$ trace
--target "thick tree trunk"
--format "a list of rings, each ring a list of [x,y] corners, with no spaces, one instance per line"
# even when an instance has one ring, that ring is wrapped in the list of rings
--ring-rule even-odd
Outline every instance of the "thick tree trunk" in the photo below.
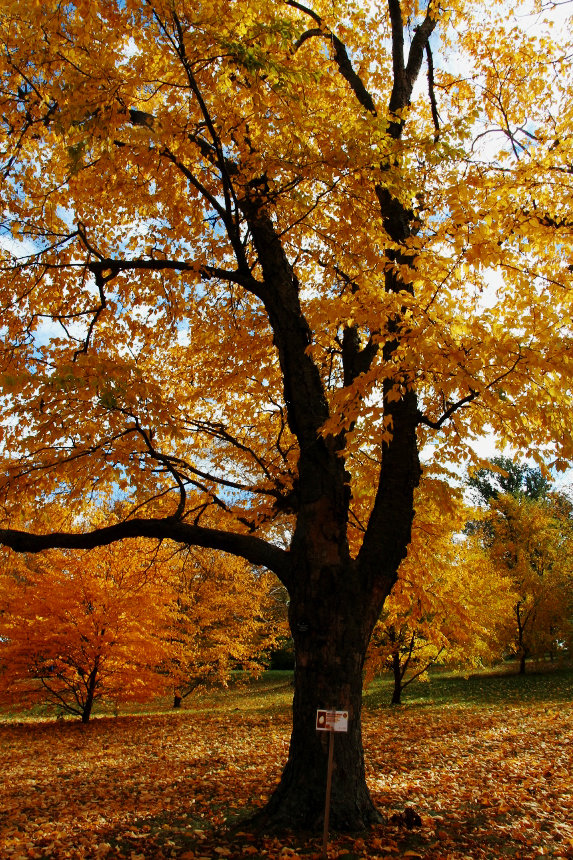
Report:
[[[336,732],[334,740],[334,765],[331,800],[330,825],[335,830],[357,830],[381,820],[372,802],[366,783],[361,728],[362,681],[366,648],[371,634],[373,613],[367,611],[357,584],[354,601],[349,594],[354,572],[351,566],[328,586],[328,569],[324,569],[312,593],[306,588],[304,597],[295,593],[291,601],[290,618],[295,646],[295,663],[293,713],[293,726],[288,760],[280,783],[260,817],[263,823],[279,828],[318,830],[323,825],[329,733],[316,730],[317,709],[338,710],[348,713],[348,733]],[[329,573],[335,579],[335,570]],[[345,579],[346,587],[340,585]]]
[[[523,676],[526,672],[526,653],[522,653],[520,656],[519,663],[519,674]]]
[[[175,693],[173,699],[173,709],[177,709],[181,708],[182,702],[182,698],[179,694]]]
[[[394,438],[385,450],[377,496],[362,547],[355,561],[350,557],[346,531],[348,496],[346,476],[339,458],[322,458],[324,447],[315,443],[308,458],[301,454],[300,477],[301,508],[291,546],[292,574],[289,583],[289,621],[295,645],[295,689],[293,705],[293,728],[288,760],[279,785],[258,820],[277,828],[317,830],[323,823],[329,733],[316,731],[317,709],[348,711],[348,733],[336,733],[330,819],[333,830],[358,831],[381,819],[373,804],[366,783],[361,728],[362,680],[367,646],[385,600],[396,578],[398,568],[407,551],[413,514],[413,494],[419,478],[415,428],[416,400],[411,391],[398,403],[392,404]]]
[[[334,660],[320,672],[316,668],[297,665],[295,669],[295,692],[293,706],[293,726],[288,760],[279,786],[271,798],[263,814],[274,826],[296,829],[318,830],[323,822],[328,750],[328,733],[316,731],[316,717],[318,709],[341,710],[348,712],[348,733],[336,732],[335,737],[330,822],[333,829],[356,830],[381,820],[373,804],[366,784],[361,729],[362,667],[364,654],[354,653],[355,668],[350,673],[341,666],[338,660]]]

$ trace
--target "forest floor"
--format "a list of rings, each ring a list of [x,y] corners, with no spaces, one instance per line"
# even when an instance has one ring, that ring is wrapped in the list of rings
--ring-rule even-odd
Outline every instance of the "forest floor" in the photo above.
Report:
[[[80,858],[140,860],[219,858],[320,858],[321,838],[293,836],[280,839],[250,832],[245,819],[266,800],[287,758],[292,687],[289,673],[268,673],[259,680],[186,700],[181,711],[166,711],[167,703],[160,703],[157,712],[95,717],[87,726],[72,720],[7,716],[0,723],[0,859]],[[426,860],[493,860],[497,858],[573,858],[573,669],[516,676],[501,673],[467,678],[445,673],[408,689],[403,707],[388,707],[389,680],[376,681],[365,694],[364,735],[369,784],[374,800],[388,821],[358,838],[331,834],[329,858],[422,858]],[[422,824],[408,831],[398,816],[409,805],[420,815]]]

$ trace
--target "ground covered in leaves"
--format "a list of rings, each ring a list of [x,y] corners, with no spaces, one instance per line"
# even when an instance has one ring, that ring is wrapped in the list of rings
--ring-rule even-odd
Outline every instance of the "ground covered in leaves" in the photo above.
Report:
[[[126,858],[130,860],[221,858],[273,858],[320,857],[321,839],[309,837],[278,838],[252,834],[242,820],[266,799],[268,791],[278,779],[287,754],[290,718],[284,706],[290,692],[284,684],[272,704],[267,695],[258,708],[252,699],[231,711],[232,696],[218,709],[98,718],[86,726],[70,721],[6,721],[0,724],[0,857],[15,860],[26,858]],[[422,858],[426,860],[461,860],[465,858],[573,858],[573,705],[563,695],[552,697],[549,683],[546,701],[514,700],[509,703],[411,703],[400,709],[367,707],[364,721],[369,783],[374,799],[388,820],[360,838],[332,836],[328,855],[333,858]],[[402,812],[410,806],[420,815],[422,825],[407,829]]]

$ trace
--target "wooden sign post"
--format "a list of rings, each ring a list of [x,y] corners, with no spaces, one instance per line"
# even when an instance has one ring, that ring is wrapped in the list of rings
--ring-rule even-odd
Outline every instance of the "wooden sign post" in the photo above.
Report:
[[[333,762],[334,752],[334,736],[336,732],[348,732],[348,712],[344,711],[326,710],[317,710],[316,727],[316,731],[326,731],[330,733],[329,744],[327,774],[324,817],[323,840],[323,859],[327,860],[327,853],[329,829],[330,804],[332,781]]]

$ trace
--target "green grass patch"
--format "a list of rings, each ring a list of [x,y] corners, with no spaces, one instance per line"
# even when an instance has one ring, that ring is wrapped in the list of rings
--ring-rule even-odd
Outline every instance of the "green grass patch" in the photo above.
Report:
[[[403,691],[402,706],[411,707],[487,706],[500,707],[523,704],[572,702],[573,698],[573,664],[555,667],[548,663],[533,665],[524,676],[518,676],[515,665],[505,664],[495,669],[468,674],[440,669],[431,670],[428,681],[415,681]],[[288,670],[269,670],[256,678],[246,673],[235,672],[227,687],[196,691],[184,700],[180,711],[174,710],[172,697],[165,697],[141,704],[126,704],[116,707],[113,703],[99,704],[94,708],[93,717],[127,715],[177,714],[182,712],[232,714],[236,711],[246,715],[287,716],[291,713],[293,692],[293,672]],[[364,691],[364,708],[366,712],[390,707],[393,682],[389,674],[375,679]],[[5,710],[1,717],[6,720],[53,720],[56,716],[56,709],[38,706],[27,711]],[[76,721],[78,717],[65,717]]]
[[[402,692],[402,704],[406,706],[494,706],[503,707],[508,705],[531,704],[549,702],[556,703],[573,701],[573,664],[554,668],[547,664],[530,668],[525,675],[519,675],[512,664],[505,664],[497,669],[474,673],[469,675],[458,672],[435,671],[430,673],[428,681],[415,681]],[[366,710],[390,706],[393,682],[388,675],[374,680],[365,691],[363,701]]]
[[[293,671],[270,670],[257,677],[245,672],[234,672],[233,676],[226,687],[198,689],[184,699],[180,709],[173,709],[173,696],[160,697],[144,703],[126,703],[117,705],[112,702],[95,702],[91,718],[138,715],[152,715],[185,712],[201,713],[208,712],[231,714],[236,711],[252,714],[256,713],[273,715],[290,713],[293,695]],[[61,713],[61,709],[55,706],[41,704],[27,709],[5,708],[0,714],[0,719],[9,720],[53,720],[57,718],[65,720],[78,720],[78,717]]]
[[[226,688],[213,689],[189,696],[184,702],[185,709],[193,712],[210,711],[221,711],[227,713],[234,710],[250,713],[256,712],[271,715],[290,711],[293,697],[293,672],[288,670],[269,670],[256,678],[240,673],[235,673],[232,680]]]

